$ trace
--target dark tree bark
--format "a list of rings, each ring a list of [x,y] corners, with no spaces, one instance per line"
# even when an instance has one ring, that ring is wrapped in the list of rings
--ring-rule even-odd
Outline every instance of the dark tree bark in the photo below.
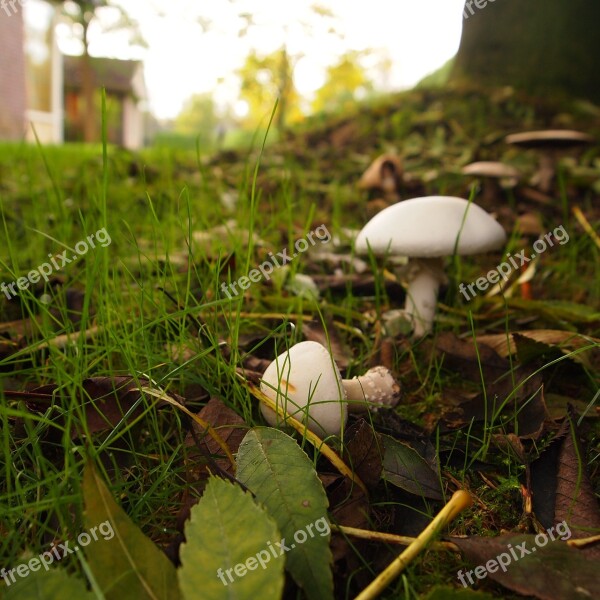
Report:
[[[494,86],[508,85],[535,94],[559,92],[596,101],[600,101],[600,36],[598,32],[600,21],[600,0],[468,0],[465,4],[461,42],[450,80]]]

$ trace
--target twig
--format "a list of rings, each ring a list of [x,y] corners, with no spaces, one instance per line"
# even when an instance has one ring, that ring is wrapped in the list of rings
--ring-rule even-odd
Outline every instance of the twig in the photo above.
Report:
[[[371,600],[379,596],[384,590],[409,564],[425,547],[436,534],[441,529],[451,522],[460,512],[471,506],[473,501],[471,495],[463,490],[458,490],[432,521],[410,545],[382,572],[377,576],[375,580],[357,596],[354,600]]]
[[[573,206],[572,210],[575,216],[583,228],[586,232],[596,244],[600,249],[600,237],[596,233],[591,225],[583,213],[578,206]]]
[[[407,546],[414,542],[417,538],[410,537],[361,529],[345,526],[331,525],[332,531],[336,531],[345,535],[367,540],[378,541]],[[455,544],[451,542],[443,542],[432,542],[430,548],[436,550],[446,550],[454,552],[460,552],[460,548]]]

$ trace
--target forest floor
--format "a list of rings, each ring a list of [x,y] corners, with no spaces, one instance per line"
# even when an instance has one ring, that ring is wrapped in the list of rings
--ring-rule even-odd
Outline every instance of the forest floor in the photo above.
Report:
[[[268,455],[270,444],[281,444],[290,462],[280,475],[294,498],[313,493],[312,519],[326,513],[332,525],[416,537],[457,489],[468,490],[474,503],[439,534],[453,545],[430,545],[382,594],[381,598],[599,598],[600,543],[574,549],[565,541],[600,535],[600,259],[600,144],[562,154],[553,188],[546,194],[528,182],[538,169],[539,153],[508,146],[503,139],[510,133],[554,127],[582,130],[600,140],[600,108],[587,103],[523,98],[509,90],[471,90],[417,90],[378,100],[344,116],[313,118],[275,142],[207,157],[163,148],[134,153],[113,147],[70,145],[55,148],[5,144],[0,146],[0,284],[7,284],[0,294],[0,569],[10,570],[110,519],[116,535],[55,559],[52,568],[0,574],[0,598],[30,598],[38,581],[44,590],[37,598],[71,597],[110,598],[180,598],[177,584],[162,592],[161,584],[177,576],[184,598],[355,598],[394,558],[403,546],[333,531],[329,548],[319,544],[296,560],[291,550],[284,568],[260,569],[226,586],[217,580],[214,544],[242,558],[262,522],[282,535],[292,517],[279,514],[242,465],[251,447]],[[413,340],[396,312],[404,306],[405,282],[390,260],[355,255],[352,239],[381,204],[355,185],[372,160],[384,152],[396,153],[404,163],[399,196],[453,195],[471,199],[496,217],[508,234],[505,248],[479,256],[449,257],[432,334]],[[377,364],[388,367],[402,387],[397,408],[350,416],[343,435],[324,440],[349,469],[349,473],[306,435],[286,429],[304,451],[298,458],[283,437],[265,431],[256,389],[267,366],[280,352],[306,339],[327,345],[344,378],[356,377]],[[219,494],[251,489],[260,505],[258,517],[249,506],[239,510],[248,520],[223,534],[211,528],[211,522],[225,517],[225,502],[197,504],[212,473],[240,483]],[[556,242],[502,285],[466,300],[458,284],[474,282],[511,256],[534,254],[533,244],[547,234]],[[521,170],[521,182],[483,195],[481,182],[461,174],[461,167],[475,161],[501,160]],[[236,294],[228,286],[287,248],[290,256],[312,232],[312,242],[292,260]],[[204,531],[187,530],[187,551],[195,554],[195,585],[180,551],[188,515],[202,508]],[[525,542],[537,555],[513,554],[509,568],[474,570]],[[254,577],[265,577],[260,595],[249,593]],[[157,546],[171,559],[165,564],[155,553]],[[218,435],[207,434],[203,424],[210,423]],[[237,456],[237,470],[226,455]]]

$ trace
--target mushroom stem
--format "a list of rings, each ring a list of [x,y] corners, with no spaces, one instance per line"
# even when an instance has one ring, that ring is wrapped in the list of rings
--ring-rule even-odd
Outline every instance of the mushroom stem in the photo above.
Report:
[[[549,151],[540,155],[538,171],[534,176],[532,181],[533,185],[537,185],[542,192],[547,193],[551,191],[553,183],[555,179],[557,170],[557,158],[553,152]]]
[[[383,366],[377,366],[370,369],[363,375],[347,380],[341,380],[346,393],[348,406],[348,411],[352,413],[366,413],[369,409],[376,410],[381,407],[392,407],[396,405],[400,398],[400,387],[389,370]]]
[[[405,310],[407,314],[411,316],[413,323],[413,337],[422,337],[431,331],[435,315],[437,298],[440,284],[446,280],[443,274],[441,259],[437,258],[421,259],[411,262],[418,263],[420,268],[410,281],[406,293]]]
[[[495,202],[500,198],[502,193],[502,189],[498,181],[494,180],[491,178],[485,178],[482,184],[482,202],[487,206],[494,206],[494,202]]]

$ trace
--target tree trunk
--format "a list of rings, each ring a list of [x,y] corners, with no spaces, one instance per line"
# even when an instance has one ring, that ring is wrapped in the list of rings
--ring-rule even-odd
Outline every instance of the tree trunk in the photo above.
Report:
[[[284,44],[280,51],[279,80],[279,101],[276,115],[275,116],[275,124],[277,129],[280,134],[284,132],[287,124],[288,108],[289,96],[291,92],[292,80],[290,69],[290,64],[287,49]]]
[[[467,0],[464,8],[462,38],[450,80],[493,86],[509,85],[533,94],[560,92],[600,102],[600,70],[596,62],[600,56],[600,36],[597,31],[600,20],[600,3],[596,0]]]

